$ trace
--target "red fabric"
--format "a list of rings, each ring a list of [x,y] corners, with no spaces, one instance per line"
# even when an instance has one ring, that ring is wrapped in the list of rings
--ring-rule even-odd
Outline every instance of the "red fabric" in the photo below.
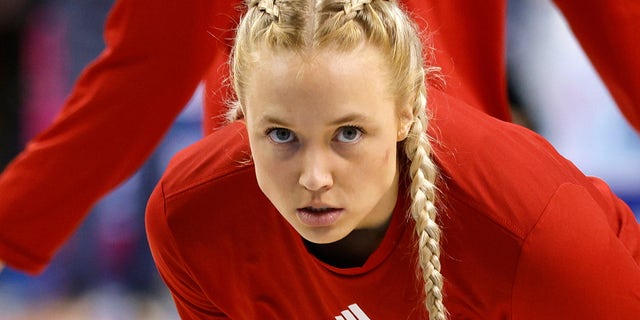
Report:
[[[574,1],[568,0],[555,0],[554,2],[568,20],[569,25],[622,112],[631,125],[640,132],[640,77],[640,58],[640,44],[629,39],[636,39],[640,31],[640,2],[632,0],[626,0],[613,2],[605,0]]]
[[[434,92],[432,101],[437,107],[429,130],[439,141],[434,152],[443,177],[439,182],[440,223],[444,234],[441,258],[445,280],[445,303],[453,319],[637,319],[640,309],[639,228],[629,208],[604,188],[583,175],[541,138],[527,129],[491,118],[439,92]],[[152,252],[161,275],[171,290],[182,319],[332,319],[354,302],[372,319],[423,319],[421,285],[416,274],[415,240],[412,223],[404,213],[408,207],[406,194],[402,194],[383,242],[361,268],[339,269],[323,264],[305,250],[300,237],[279,214],[259,190],[252,165],[246,163],[250,152],[244,126],[237,122],[212,134],[176,156],[150,198],[147,213],[147,231]]]
[[[233,28],[239,17],[238,1],[218,1],[206,0],[178,1],[118,0],[112,11],[105,30],[107,47],[101,55],[82,75],[54,124],[30,143],[25,150],[0,175],[0,258],[13,267],[32,273],[41,271],[98,199],[134,172],[146,159],[191,95],[200,80],[207,77],[205,132],[209,133],[219,126],[225,93],[220,84],[226,73],[226,60]],[[505,0],[492,0],[476,2],[407,0],[406,4],[423,27],[428,22],[436,49],[434,62],[443,67],[448,92],[467,104],[501,119],[509,120],[505,88],[504,38]],[[628,41],[636,36],[640,9],[633,1],[616,2],[593,0],[575,5],[563,0],[558,3],[629,121],[640,131],[640,97],[638,93],[638,41]]]
[[[211,62],[216,49],[225,46],[221,42],[225,33],[219,30],[231,30],[236,15],[233,5],[225,1],[196,0],[192,1],[118,1],[110,14],[105,33],[107,49],[81,76],[60,114],[52,126],[29,143],[24,151],[0,175],[0,259],[13,267],[32,273],[41,271],[98,199],[133,173],[147,158],[191,96]]]

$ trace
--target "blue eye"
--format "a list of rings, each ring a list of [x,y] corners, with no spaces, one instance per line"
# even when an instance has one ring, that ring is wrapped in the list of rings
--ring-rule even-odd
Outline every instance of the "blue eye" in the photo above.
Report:
[[[345,143],[351,143],[356,142],[361,138],[363,134],[363,130],[361,128],[354,126],[346,126],[339,128],[335,138],[337,141]]]
[[[291,142],[295,139],[295,136],[290,130],[282,128],[276,128],[268,130],[267,134],[268,136],[273,142],[281,144]]]

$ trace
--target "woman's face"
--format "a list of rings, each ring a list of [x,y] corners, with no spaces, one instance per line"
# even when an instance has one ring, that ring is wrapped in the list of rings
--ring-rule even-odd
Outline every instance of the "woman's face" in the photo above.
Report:
[[[246,123],[258,182],[261,189],[282,215],[303,238],[315,243],[330,243],[342,239],[355,229],[379,227],[387,222],[396,203],[399,175],[397,160],[397,141],[405,137],[411,117],[409,108],[399,108],[389,85],[385,62],[376,48],[362,46],[350,53],[341,53],[331,50],[321,50],[310,55],[265,51],[261,51],[246,85],[243,99]]]

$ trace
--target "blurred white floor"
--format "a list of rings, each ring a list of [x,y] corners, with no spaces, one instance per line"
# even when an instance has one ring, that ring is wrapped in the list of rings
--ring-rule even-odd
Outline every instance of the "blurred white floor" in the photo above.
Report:
[[[21,301],[9,295],[8,292],[0,293],[0,320],[88,320],[175,320],[179,319],[169,295],[155,298],[135,296],[114,288],[102,288],[76,298],[50,299],[41,302]]]

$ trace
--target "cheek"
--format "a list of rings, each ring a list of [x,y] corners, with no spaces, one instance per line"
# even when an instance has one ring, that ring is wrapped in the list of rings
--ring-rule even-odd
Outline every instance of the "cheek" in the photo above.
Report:
[[[283,210],[286,206],[286,198],[287,190],[283,190],[287,184],[283,179],[282,175],[278,174],[277,169],[264,163],[255,164],[256,179],[259,187],[262,192],[279,211]]]
[[[393,153],[393,149],[388,148],[384,154],[384,156],[382,160],[382,165],[384,165],[388,164]]]
[[[263,154],[258,153],[253,155],[253,158],[258,185],[265,195],[273,201],[280,198],[284,195],[290,193],[292,188],[295,188],[295,184],[297,181],[295,177],[295,168],[291,161],[287,161],[280,159],[269,153]]]
[[[256,158],[254,156],[254,163],[256,174],[256,176],[261,187],[276,183],[281,178],[282,174],[282,167],[277,165],[277,163],[268,159]]]
[[[394,146],[387,148],[381,160],[382,161],[381,166],[383,166],[388,171],[390,175],[389,179],[394,179],[391,177],[395,176],[397,169],[398,171],[397,162],[397,150],[395,144]]]
[[[382,148],[378,148],[370,153],[366,159],[362,159],[358,162],[358,166],[363,169],[365,175],[370,178],[379,177],[386,177],[396,171],[396,145],[392,146],[385,146]]]
[[[397,151],[398,147],[397,148],[397,144],[395,141],[392,143],[386,143],[383,150],[384,150],[380,155],[380,157],[379,162],[380,166],[385,167],[389,166],[391,167],[395,166],[396,162]]]
[[[264,151],[264,146],[259,143],[253,143],[251,146],[251,150],[255,173],[258,184],[263,193],[268,194],[271,188],[270,186],[272,183],[274,178],[277,178],[277,175],[274,176],[274,170],[276,170],[273,160],[269,157],[268,153]]]

